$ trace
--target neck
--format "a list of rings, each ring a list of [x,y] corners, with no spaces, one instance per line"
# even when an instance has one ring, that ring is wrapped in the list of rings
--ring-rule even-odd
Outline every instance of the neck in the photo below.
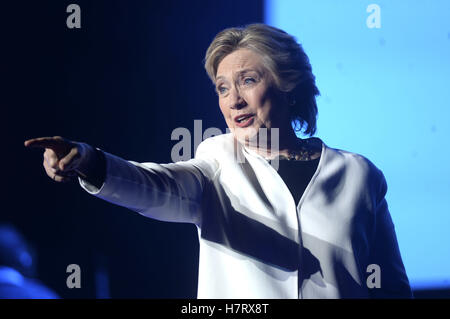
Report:
[[[294,151],[298,151],[300,149],[301,139],[296,136],[295,132],[291,129],[277,129],[278,133],[269,129],[267,131],[267,138],[258,136],[257,142],[255,143],[250,142],[246,141],[245,146],[250,149],[254,151],[263,157],[267,159],[272,159],[278,156],[282,156],[287,157]]]

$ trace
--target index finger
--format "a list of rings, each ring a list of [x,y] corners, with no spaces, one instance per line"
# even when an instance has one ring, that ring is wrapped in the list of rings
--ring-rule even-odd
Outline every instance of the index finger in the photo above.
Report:
[[[24,143],[25,147],[30,147],[49,148],[54,148],[59,147],[62,141],[53,137],[41,137],[39,138],[35,138],[27,140]]]

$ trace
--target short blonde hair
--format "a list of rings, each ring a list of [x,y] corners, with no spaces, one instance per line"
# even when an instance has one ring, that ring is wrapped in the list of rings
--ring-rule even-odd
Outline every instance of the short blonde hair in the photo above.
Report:
[[[277,28],[258,23],[242,27],[228,28],[218,33],[208,48],[206,53],[204,65],[210,79],[215,83],[217,70],[219,64],[225,56],[236,50],[243,48],[249,49],[261,55],[265,65],[271,74],[278,90],[286,93],[291,103],[291,120],[295,122],[294,131],[301,131],[307,123],[304,134],[314,135],[316,131],[317,110],[316,97],[321,94],[315,84],[315,80],[309,60],[302,47],[294,37]]]

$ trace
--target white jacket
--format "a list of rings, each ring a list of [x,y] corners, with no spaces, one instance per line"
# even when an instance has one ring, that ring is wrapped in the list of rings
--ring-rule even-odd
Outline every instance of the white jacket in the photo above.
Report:
[[[197,227],[200,246],[198,290],[198,298],[362,298],[377,297],[406,298],[411,297],[409,282],[402,262],[393,225],[385,198],[387,187],[383,173],[362,155],[328,147],[323,141],[315,137],[310,139],[323,147],[318,167],[299,202],[295,203],[289,190],[274,168],[257,153],[242,146],[229,133],[206,139],[199,145],[194,159],[167,164],[139,163],[125,160],[105,152],[107,170],[105,182],[100,190],[80,178],[80,185],[91,194],[149,217],[162,221],[194,223]],[[368,288],[366,281],[373,271],[371,264],[379,265],[380,288]]]

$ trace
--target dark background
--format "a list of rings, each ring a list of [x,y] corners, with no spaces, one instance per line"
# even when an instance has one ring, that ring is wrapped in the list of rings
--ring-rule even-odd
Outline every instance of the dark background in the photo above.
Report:
[[[169,163],[172,146],[178,141],[171,141],[171,132],[178,127],[186,127],[193,133],[194,119],[201,119],[203,128],[216,127],[225,132],[226,126],[218,107],[213,87],[203,68],[204,54],[213,37],[224,28],[263,21],[263,1],[252,0],[202,1],[137,1],[78,1],[10,1],[2,5],[2,126],[2,209],[0,220],[16,226],[33,245],[37,252],[39,278],[64,298],[90,298],[101,297],[95,274],[103,269],[109,277],[108,297],[117,298],[195,298],[197,289],[198,245],[196,229],[194,225],[159,222],[97,199],[82,190],[77,183],[59,184],[47,177],[42,166],[42,151],[25,149],[22,141],[34,137],[59,135],[72,140],[85,142],[126,159],[144,162]],[[66,266],[73,263],[81,266],[82,289],[66,288]],[[81,29],[68,29],[66,25],[66,8],[71,2],[81,6]],[[438,292],[417,292],[417,297],[444,296]]]
[[[42,151],[25,149],[22,141],[32,137],[60,135],[72,140],[85,142],[129,160],[171,163],[170,150],[178,141],[171,141],[171,132],[178,127],[186,127],[193,133],[194,119],[202,119],[203,128],[218,127],[224,132],[226,126],[219,109],[213,87],[203,68],[203,60],[206,50],[216,33],[227,27],[263,21],[263,1],[173,1],[36,1],[9,3],[3,13],[2,69],[7,71],[2,101],[3,119],[2,134],[6,141],[2,148],[3,194],[6,205],[1,213],[0,222],[8,222],[17,227],[36,248],[38,255],[38,270],[40,278],[64,298],[96,298],[95,273],[100,266],[106,268],[110,281],[110,296],[116,298],[183,298],[197,296],[198,240],[195,226],[155,221],[128,210],[97,199],[82,190],[77,183],[60,185],[47,177],[42,166]],[[66,288],[66,266],[73,263],[81,266],[82,289]],[[68,29],[66,25],[66,8],[72,2],[81,6],[81,29]]]

